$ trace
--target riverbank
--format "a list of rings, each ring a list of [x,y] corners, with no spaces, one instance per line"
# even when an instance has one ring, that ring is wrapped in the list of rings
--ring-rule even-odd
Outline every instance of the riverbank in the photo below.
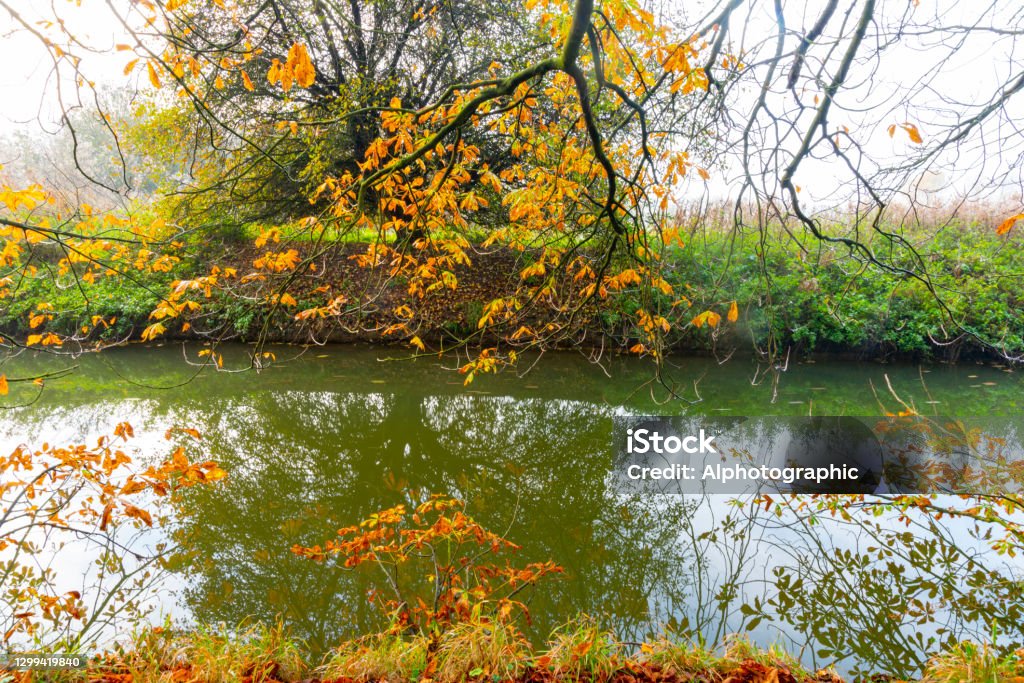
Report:
[[[116,683],[155,683],[159,681],[194,683],[237,681],[243,683],[463,683],[475,682],[542,683],[843,683],[844,679],[828,668],[810,672],[782,648],[758,649],[739,636],[716,648],[706,648],[666,636],[642,643],[620,643],[585,618],[564,625],[541,651],[535,653],[512,626],[485,622],[461,625],[434,637],[380,634],[341,644],[315,665],[301,644],[288,636],[284,627],[259,624],[236,630],[205,628],[181,632],[166,626],[139,631],[127,645],[90,659],[86,667],[78,671],[9,672],[1,680],[22,683],[30,681]],[[987,647],[964,643],[931,659],[919,683],[1012,683],[1024,677],[1024,651],[999,657]],[[882,683],[898,679],[882,673],[848,680]]]
[[[986,226],[955,225],[940,230],[917,247],[929,270],[926,281],[862,265],[841,246],[815,244],[815,253],[806,253],[792,240],[761,241],[760,236],[720,232],[692,233],[684,246],[667,250],[662,276],[692,304],[662,311],[672,326],[664,342],[674,354],[727,354],[769,350],[794,358],[824,353],[852,359],[934,361],[1018,358],[1024,351],[1024,302],[1018,265],[1024,256],[1024,242],[1018,236],[998,237]],[[475,344],[489,341],[474,336],[487,303],[513,292],[533,257],[525,251],[470,249],[471,265],[454,265],[457,288],[442,287],[415,301],[415,326],[399,330],[408,320],[395,312],[411,302],[406,278],[389,276],[386,266],[366,268],[356,263],[366,244],[336,243],[314,260],[314,270],[291,281],[285,305],[275,306],[266,281],[246,278],[262,255],[248,240],[189,246],[180,260],[161,260],[157,252],[147,252],[130,277],[54,278],[47,274],[24,282],[6,297],[0,316],[0,333],[21,342],[50,331],[61,337],[90,342],[126,341],[142,337],[155,310],[177,281],[194,281],[217,269],[238,274],[229,296],[216,288],[188,326],[167,324],[166,338],[249,341],[261,335],[269,342],[407,344],[413,335],[433,350],[470,340]],[[563,345],[625,351],[634,346],[639,294],[626,288],[580,317]],[[736,323],[697,327],[689,321],[697,311],[723,309],[733,301],[737,302]],[[355,316],[319,315],[302,317],[300,312],[325,308],[340,300],[359,310]],[[275,250],[294,249],[300,259],[313,253],[309,242],[280,243]]]

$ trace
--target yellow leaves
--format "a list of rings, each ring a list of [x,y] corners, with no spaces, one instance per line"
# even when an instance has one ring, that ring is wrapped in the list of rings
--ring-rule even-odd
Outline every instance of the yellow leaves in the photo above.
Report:
[[[43,346],[61,346],[62,342],[61,338],[52,332],[50,333],[29,335],[26,340],[26,346],[42,345]]]
[[[255,90],[255,87],[251,79],[248,74],[244,70],[241,73],[243,85],[245,89],[251,92]]]
[[[466,375],[464,386],[471,384],[475,378],[476,373],[495,373],[504,366],[516,363],[518,358],[516,352],[513,351],[509,352],[507,358],[503,358],[498,355],[496,348],[491,347],[482,350],[477,357],[459,368],[459,372]]]
[[[183,453],[174,460],[141,473],[132,467],[132,458],[113,445],[117,439],[127,440],[133,436],[130,424],[117,424],[112,436],[102,436],[93,444],[48,445],[33,449],[19,445],[10,456],[0,456],[0,464],[17,470],[45,472],[46,476],[5,477],[0,487],[5,506],[4,514],[24,525],[25,530],[45,529],[55,549],[64,546],[65,541],[83,533],[107,533],[126,521],[138,527],[155,525],[156,516],[138,504],[138,500],[150,501],[149,492],[165,497],[170,491],[170,477],[181,475],[183,485],[215,480],[222,475],[215,462],[191,465]],[[14,594],[11,612],[15,619],[30,619],[40,608],[45,620],[64,615],[73,619],[85,619],[81,592],[72,590],[58,595],[45,585],[25,582],[32,602],[27,604]],[[7,569],[17,576],[30,566],[15,553]],[[0,538],[0,551],[5,550],[12,538]]]
[[[521,326],[511,335],[511,339],[515,341],[519,340],[525,337],[535,337],[536,333],[528,326]]]
[[[147,483],[137,479],[133,476],[130,476],[119,492],[122,495],[131,495],[145,490],[149,487]]]
[[[295,82],[301,87],[307,88],[312,85],[315,79],[315,68],[304,45],[295,42],[289,50],[286,60],[283,64],[279,59],[274,59],[267,74],[268,81],[272,84],[279,84],[285,92],[289,91]]]
[[[132,425],[127,422],[120,422],[115,427],[114,432],[114,436],[126,440],[134,437],[134,431]]]
[[[144,523],[150,527],[153,525],[153,520],[151,514],[147,511],[134,505],[124,504],[124,513],[130,518],[136,519]]]
[[[276,243],[280,241],[281,232],[277,227],[262,231],[255,241],[256,248],[263,248],[268,242],[272,241]]]
[[[426,350],[425,346],[421,339],[417,336],[413,336],[409,341],[410,345],[416,348],[421,352],[425,352]]]
[[[1005,220],[997,227],[996,232],[997,235],[1004,235],[1010,232],[1018,221],[1024,220],[1024,213],[1018,213],[1018,214],[1011,216]]]
[[[383,336],[390,336],[394,334],[403,333],[409,332],[406,323],[395,323],[385,327],[381,334]]]
[[[0,267],[7,267],[13,265],[18,262],[20,256],[23,250],[19,245],[12,241],[6,241],[0,253]],[[7,277],[0,279],[0,287],[5,289],[11,285],[13,281],[11,277]]]
[[[202,440],[202,434],[197,430],[193,428],[183,427],[172,427],[165,432],[164,437],[167,440],[171,440],[175,433],[182,433],[198,441]]]
[[[315,77],[315,70],[304,45],[295,43],[289,51],[287,63],[292,65],[294,72],[295,78],[299,85],[305,88],[313,84]]]
[[[155,89],[160,89],[162,85],[156,69],[152,61],[147,62],[147,67],[148,77],[151,84]]]
[[[640,308],[637,312],[639,326],[651,337],[657,329],[667,333],[670,329],[670,324],[667,319],[659,315],[652,315]]]
[[[347,298],[343,295],[339,295],[325,306],[312,308],[301,311],[295,315],[295,320],[299,321],[303,321],[318,317],[323,318],[330,316],[337,316],[342,314],[342,307],[347,302]]]
[[[507,317],[511,315],[515,307],[505,300],[500,298],[493,300],[484,306],[483,312],[477,324],[477,328],[481,329],[495,322],[495,318],[500,316]]]
[[[155,309],[150,313],[149,318],[158,321],[167,318],[173,318],[178,316],[183,309],[181,305],[172,303],[167,301],[161,301]],[[175,293],[181,291],[176,288]]]
[[[521,279],[525,280],[535,276],[543,276],[546,272],[545,266],[543,262],[539,261],[523,269],[520,273]]]
[[[482,185],[488,187],[497,194],[500,194],[502,190],[501,181],[495,174],[489,171],[485,171],[480,175],[479,182]]]
[[[208,357],[212,359],[217,368],[223,368],[223,355],[214,353],[211,349],[204,349],[199,351],[197,355],[201,358]]]
[[[162,323],[157,322],[146,327],[141,334],[141,340],[144,342],[150,341],[163,334],[167,331],[165,327]]]
[[[906,131],[911,141],[915,144],[923,144],[923,139],[916,125],[909,122],[905,122],[898,125],[899,127]],[[888,127],[888,134],[890,138],[894,137],[897,128],[897,124],[893,124]]]
[[[478,195],[474,192],[470,191],[464,195],[459,204],[459,209],[470,211],[475,211],[482,207],[487,207],[489,203],[486,199]]]
[[[704,311],[693,318],[691,322],[695,327],[700,328],[706,324],[712,328],[716,328],[721,321],[721,315],[712,311]]]
[[[205,470],[204,471],[204,480],[207,482],[214,482],[219,481],[227,477],[227,472],[223,469],[213,463],[204,463]]]
[[[53,319],[52,314],[40,312],[37,311],[30,316],[29,325],[30,329],[36,329],[46,322],[47,322]]]
[[[739,313],[738,308],[737,301],[731,302],[727,316],[728,321],[732,323],[737,322]]]
[[[616,275],[606,278],[605,285],[608,289],[615,291],[623,289],[632,284],[640,284],[642,280],[640,274],[634,269],[627,269]]]
[[[282,81],[284,76],[282,75],[283,66],[278,59],[275,58],[267,74],[267,79],[269,83],[274,84]],[[282,87],[287,91],[291,86],[291,79],[289,75],[287,86],[282,82]]]
[[[674,291],[672,286],[666,281],[662,278],[658,277],[653,279],[651,284],[659,291],[663,294],[667,296],[671,295]]]
[[[100,531],[106,531],[111,522],[114,509],[114,501],[110,500],[104,507],[101,516]]]
[[[0,374],[0,396],[6,396],[9,392],[9,386],[7,378],[5,374]]]
[[[289,270],[294,270],[300,262],[300,257],[298,252],[294,248],[282,253],[272,252],[267,252],[261,257],[253,262],[254,267],[258,269],[265,269],[274,272],[283,272]]]
[[[26,188],[17,190],[12,189],[6,185],[0,186],[0,200],[6,207],[9,211],[14,212],[21,208],[28,210],[32,210],[46,201],[49,201],[49,196],[39,184],[32,184]]]
[[[280,296],[279,301],[280,305],[292,307],[298,305],[296,300],[291,294],[285,293]]]

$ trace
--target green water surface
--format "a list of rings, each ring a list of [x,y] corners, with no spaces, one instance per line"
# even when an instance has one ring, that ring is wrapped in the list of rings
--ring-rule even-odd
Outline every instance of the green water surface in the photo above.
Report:
[[[174,562],[181,588],[166,597],[166,609],[210,622],[283,617],[314,650],[381,627],[381,616],[366,600],[374,575],[298,558],[289,551],[291,545],[320,543],[371,513],[409,499],[409,490],[459,496],[480,522],[522,546],[517,563],[551,559],[565,567],[566,576],[525,595],[533,616],[532,635],[543,634],[580,611],[599,617],[623,638],[636,639],[693,615],[695,557],[680,527],[690,508],[625,498],[607,487],[612,417],[617,413],[719,415],[821,414],[873,415],[901,409],[894,393],[923,412],[964,416],[1014,415],[1022,411],[1022,373],[992,365],[928,366],[833,362],[795,363],[776,374],[750,360],[678,359],[665,368],[666,379],[682,398],[673,399],[653,378],[653,365],[642,360],[613,358],[595,364],[579,354],[551,354],[497,375],[479,376],[469,388],[455,371],[459,358],[407,360],[403,351],[352,347],[316,349],[274,348],[278,363],[261,371],[229,372],[244,366],[244,347],[224,349],[224,371],[197,371],[199,347],[171,346],[121,349],[73,359],[27,354],[7,360],[0,370],[12,378],[77,365],[69,376],[48,381],[44,391],[14,383],[6,404],[32,403],[0,412],[0,445],[90,440],[125,419],[134,425],[138,443],[157,457],[170,449],[162,434],[171,426],[190,426],[204,434],[205,457],[216,460],[230,473],[224,485],[189,492],[170,531],[184,548]]]

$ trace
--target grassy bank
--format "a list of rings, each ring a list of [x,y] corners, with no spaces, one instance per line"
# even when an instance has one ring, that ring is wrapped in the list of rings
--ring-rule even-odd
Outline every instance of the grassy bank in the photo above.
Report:
[[[929,270],[925,280],[864,266],[844,246],[812,243],[813,252],[780,234],[765,240],[758,234],[695,229],[680,247],[669,249],[664,261],[664,278],[694,304],[687,310],[663,311],[673,324],[667,340],[671,350],[684,353],[762,349],[795,354],[840,353],[878,359],[953,360],[964,357],[1000,358],[1024,354],[1024,301],[1022,295],[1024,241],[1017,235],[998,237],[988,225],[957,223],[916,239],[917,250]],[[91,282],[41,275],[21,283],[0,308],[0,333],[21,341],[46,329],[63,336],[80,335],[83,320],[101,320],[85,337],[110,341],[138,338],[151,321],[149,316],[175,280],[189,280],[209,273],[212,264],[235,268],[241,276],[252,271],[257,253],[247,241],[192,248],[193,255],[167,268],[133,270],[130,278],[100,277]],[[297,302],[289,309],[278,308],[268,326],[270,340],[304,342],[311,338],[382,343],[405,341],[406,335],[386,336],[388,310],[408,300],[403,278],[390,280],[381,299],[384,319],[361,330],[331,328],[329,319],[315,328],[295,322],[295,311],[325,305],[341,293],[351,301],[365,300],[383,278],[380,272],[355,266],[351,257],[366,246],[348,241],[320,261],[315,274],[299,278],[291,289]],[[420,304],[425,314],[417,335],[424,340],[449,343],[474,332],[485,303],[507,294],[530,255],[499,251],[473,254],[473,267],[457,269],[459,288],[434,291]],[[262,329],[269,309],[254,287],[204,302],[204,315],[181,337],[253,339]],[[602,310],[586,322],[586,343],[624,350],[636,342],[631,336],[641,297],[627,288],[608,300]],[[722,306],[736,300],[740,315],[736,325],[698,329],[688,323],[694,311]],[[309,245],[295,244],[301,254]]]
[[[710,683],[842,683],[843,679],[830,669],[809,671],[780,647],[758,648],[738,637],[712,649],[666,636],[643,643],[623,643],[585,618],[568,623],[553,634],[545,647],[535,652],[512,625],[487,622],[463,623],[434,637],[380,634],[341,644],[315,664],[299,642],[292,640],[281,626],[256,625],[241,629],[203,628],[180,633],[168,627],[143,630],[124,646],[92,658],[85,670],[54,672],[0,671],[3,683],[90,681],[116,683],[151,683],[171,681],[182,683],[297,683],[301,681],[347,683],[439,683],[490,682],[681,683],[691,681]],[[919,680],[923,683],[1012,683],[1024,680],[1024,651],[1000,658],[979,644],[965,643],[933,658]],[[869,679],[877,683],[896,679],[881,672]]]

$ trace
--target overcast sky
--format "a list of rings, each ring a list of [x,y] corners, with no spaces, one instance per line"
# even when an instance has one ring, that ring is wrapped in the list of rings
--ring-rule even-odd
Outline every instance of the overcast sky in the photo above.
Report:
[[[926,139],[954,116],[949,100],[980,106],[1021,67],[1019,39],[981,31],[954,52],[934,36],[907,36],[901,46],[886,49],[881,65],[863,64],[856,67],[847,83],[852,87],[836,101],[846,109],[832,112],[831,123],[855,129],[870,156],[885,163],[896,163],[912,143],[902,131],[890,140],[886,128],[894,123],[914,121]],[[0,99],[0,136],[19,130],[38,132],[40,125],[51,131],[60,125],[51,57],[35,37],[16,29],[6,11],[0,8]],[[76,3],[57,0],[55,6],[82,42],[98,51],[84,60],[82,68],[93,81],[113,87],[136,87],[139,71],[127,78],[121,71],[134,54],[114,51],[115,44],[129,42],[105,3],[93,0]],[[914,23],[977,24],[996,26],[1023,25],[1019,1],[996,2],[990,10],[987,2],[958,2],[954,0],[921,0],[913,16]],[[993,150],[963,150],[958,158],[937,158],[933,171],[925,177],[929,189],[974,183],[962,169],[978,166],[980,158],[994,158]],[[807,162],[800,177],[808,199],[826,199],[842,189],[841,172],[833,158]],[[749,19],[745,33],[736,35],[748,49],[771,38],[776,24],[771,1],[753,0],[740,11]],[[823,0],[790,0],[785,3],[788,27],[802,32],[809,29],[825,4]],[[942,72],[916,97],[912,107],[893,106],[908,89],[919,85],[934,65],[944,60]],[[4,0],[29,20],[42,19],[51,10],[50,4],[29,0]],[[735,181],[735,168],[724,167],[714,173],[710,185],[714,195],[727,194]],[[651,0],[671,11],[683,8],[696,20],[702,3],[666,0]],[[910,0],[879,0],[882,12],[901,13]],[[1017,162],[1016,150],[1004,149],[1003,167]],[[1024,105],[1015,101],[1009,111],[1024,121]],[[1010,181],[1008,188],[992,189],[993,193],[1021,191]],[[778,106],[785,106],[786,93],[778,94]],[[745,96],[752,99],[757,91],[752,84]],[[738,16],[732,24],[739,27],[745,19]],[[64,87],[66,98],[74,88]]]

